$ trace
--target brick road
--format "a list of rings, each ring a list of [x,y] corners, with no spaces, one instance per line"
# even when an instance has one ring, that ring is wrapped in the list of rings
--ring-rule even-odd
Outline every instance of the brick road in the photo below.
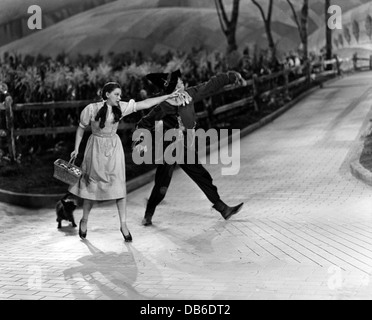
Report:
[[[207,165],[224,200],[231,205],[244,200],[245,205],[239,215],[226,222],[214,211],[206,198],[181,170],[176,171],[167,197],[154,216],[154,226],[146,228],[139,225],[144,212],[144,202],[151,189],[152,183],[128,195],[129,226],[134,239],[132,244],[125,244],[119,231],[119,220],[113,203],[100,204],[93,209],[90,217],[87,241],[80,241],[76,229],[67,226],[58,232],[54,211],[49,209],[33,211],[0,203],[0,299],[121,299],[125,300],[158,299],[239,299],[372,299],[372,189],[352,176],[349,167],[371,116],[372,86],[372,73],[361,73],[340,79],[315,92],[272,123],[241,140],[241,168],[238,176],[221,176],[221,165]],[[75,211],[76,220],[80,220],[82,209]]]

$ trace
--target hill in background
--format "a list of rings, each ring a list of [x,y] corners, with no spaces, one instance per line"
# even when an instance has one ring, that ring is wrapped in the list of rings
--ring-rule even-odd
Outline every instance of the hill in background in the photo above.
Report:
[[[0,47],[0,54],[6,52],[15,52],[25,54],[42,54],[55,56],[62,52],[74,56],[87,53],[92,54],[99,52],[106,55],[112,52],[120,52],[136,50],[161,53],[170,50],[188,51],[193,47],[203,47],[210,51],[216,50],[226,51],[226,39],[222,32],[216,11],[214,0],[206,0],[202,1],[190,0],[77,0],[5,0],[0,5],[0,39],[2,27],[17,20],[23,26],[27,25],[27,15],[22,14],[30,3],[39,5],[43,8],[44,30],[34,31],[30,34]],[[237,40],[240,47],[257,45],[263,48],[267,46],[266,35],[259,11],[250,1],[241,1]],[[280,52],[287,52],[292,49],[296,49],[300,43],[297,29],[286,0],[276,0],[273,15],[273,33]],[[318,50],[322,45],[322,36],[324,39],[324,0],[312,0],[309,16],[309,33],[313,35],[311,45],[314,50]],[[370,0],[335,0],[331,3],[340,5],[345,15],[353,9]],[[227,8],[231,8],[232,0],[223,0]],[[302,1],[293,1],[298,7]],[[265,4],[268,0],[259,0]],[[94,8],[85,10],[89,6]]]
[[[0,5],[0,46],[4,45],[33,33],[35,32],[27,28],[27,21],[30,16],[28,13],[29,6],[33,5],[37,5],[42,8],[43,16],[43,27],[45,28],[79,13],[115,0],[35,0],[1,0]]]
[[[343,28],[340,30],[334,30],[332,37],[334,51],[345,57],[350,57],[353,52],[357,52],[366,57],[370,54],[372,54],[372,3],[366,3],[351,10],[344,13],[342,18],[343,24]],[[323,29],[319,29],[310,36],[309,40],[310,48],[316,49],[325,46],[325,32]]]

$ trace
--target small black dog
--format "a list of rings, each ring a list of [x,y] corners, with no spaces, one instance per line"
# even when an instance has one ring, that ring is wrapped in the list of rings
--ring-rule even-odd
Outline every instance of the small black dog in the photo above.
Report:
[[[69,199],[70,195],[71,194],[66,194],[62,199],[57,202],[56,207],[56,212],[58,225],[58,229],[59,229],[63,226],[61,224],[62,220],[66,220],[71,222],[72,223],[72,227],[78,227],[75,223],[73,213],[77,206],[74,200],[73,199]]]

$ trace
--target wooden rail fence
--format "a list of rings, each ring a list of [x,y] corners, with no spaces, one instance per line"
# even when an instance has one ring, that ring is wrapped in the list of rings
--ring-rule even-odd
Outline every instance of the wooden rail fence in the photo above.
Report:
[[[372,71],[372,55],[368,58],[363,58],[359,57],[355,54],[352,59],[353,60],[353,64],[354,70],[368,69],[367,68]],[[364,64],[362,65],[359,64],[359,62],[364,62]],[[366,62],[368,63],[365,63]]]

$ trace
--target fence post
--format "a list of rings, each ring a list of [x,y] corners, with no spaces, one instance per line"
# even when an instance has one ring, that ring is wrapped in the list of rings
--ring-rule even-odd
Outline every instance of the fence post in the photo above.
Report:
[[[285,84],[284,82],[285,86],[285,97],[288,98],[289,96],[289,69],[285,69],[284,72],[284,78]]]
[[[306,80],[306,85],[309,86],[311,82],[311,64],[309,58],[306,58],[304,65],[304,69]]]
[[[2,116],[2,112],[0,109],[0,152],[3,147],[3,143],[2,142],[3,138],[7,137],[6,136],[6,131],[1,128],[2,122],[3,124]],[[1,100],[0,102],[1,104]]]
[[[16,157],[16,149],[14,131],[14,125],[13,104],[13,100],[11,96],[7,96],[4,103],[5,107],[6,122],[7,132],[8,147],[11,161],[15,161]]]
[[[214,97],[210,97],[203,100],[204,104],[204,110],[206,110],[207,114],[206,120],[208,128],[208,129],[213,128],[214,122],[213,109],[212,105],[213,107],[212,98]]]
[[[257,112],[259,111],[258,94],[258,78],[257,74],[253,74],[252,79],[253,97],[254,106],[255,112]]]
[[[353,59],[353,63],[354,71],[358,70],[357,69],[357,65],[358,57],[356,53],[353,55],[352,61]]]

